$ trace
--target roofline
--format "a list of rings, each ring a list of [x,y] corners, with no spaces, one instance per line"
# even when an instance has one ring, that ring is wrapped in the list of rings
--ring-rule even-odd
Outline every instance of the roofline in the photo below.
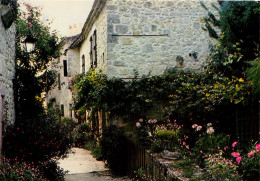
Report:
[[[78,47],[84,40],[85,39],[85,35],[89,33],[95,21],[100,14],[103,9],[105,6],[107,0],[95,0],[93,4],[92,8],[84,25],[80,34],[76,40],[70,45],[69,49]]]

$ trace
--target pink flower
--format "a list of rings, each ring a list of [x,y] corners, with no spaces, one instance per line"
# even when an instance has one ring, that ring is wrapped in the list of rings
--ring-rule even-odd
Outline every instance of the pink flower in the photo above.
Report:
[[[143,121],[142,117],[140,120],[139,118],[139,122],[143,122]]]
[[[141,127],[141,124],[138,122],[136,122],[136,126],[137,128]]]
[[[193,124],[192,127],[193,129],[197,128],[198,125],[197,124]]]
[[[260,151],[260,144],[256,144],[256,147],[257,151]]]
[[[236,158],[237,163],[240,164],[240,162],[242,158],[241,156],[240,156]]]
[[[213,127],[209,127],[207,130],[207,134],[211,134],[214,133],[214,128]]]
[[[29,26],[32,27],[32,23],[29,22]]]
[[[233,149],[237,144],[238,142],[236,140],[232,145]]]
[[[208,128],[209,127],[212,126],[212,123],[207,123]]]
[[[196,131],[200,131],[202,128],[202,126],[197,126]]]
[[[241,154],[237,152],[233,152],[230,154],[234,157],[239,157],[240,155]]]
[[[183,141],[183,145],[186,145],[185,141],[184,143]]]
[[[255,152],[254,151],[250,151],[248,154],[248,156],[249,158],[254,155]]]

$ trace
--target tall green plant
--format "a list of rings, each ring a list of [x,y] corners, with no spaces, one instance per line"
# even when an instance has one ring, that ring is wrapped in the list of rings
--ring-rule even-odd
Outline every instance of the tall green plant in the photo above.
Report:
[[[26,119],[30,119],[36,116],[43,111],[41,98],[41,93],[50,89],[53,84],[55,80],[55,72],[48,69],[49,64],[51,60],[59,55],[58,48],[58,43],[59,39],[55,32],[51,32],[49,27],[41,21],[41,14],[38,8],[33,8],[28,4],[26,4],[27,12],[19,11],[18,17],[16,21],[16,60],[17,64],[16,69],[16,86],[15,90],[16,102],[16,110],[17,120]],[[36,45],[34,51],[29,53],[25,51],[24,47],[22,47],[22,43],[26,37],[30,32],[36,40]]]
[[[219,19],[211,12],[210,12],[206,6],[202,3],[202,5],[208,12],[208,16],[204,18],[205,22],[205,26],[203,29],[209,32],[209,36],[213,37],[219,41],[219,43],[216,47],[212,47],[212,57],[211,55],[212,62],[214,62],[218,72],[223,72],[229,75],[237,75],[242,76],[248,66],[247,61],[251,61],[259,57],[259,24],[260,6],[258,2],[250,1],[220,1],[220,8],[214,6],[219,13]],[[216,30],[217,28],[220,32]]]

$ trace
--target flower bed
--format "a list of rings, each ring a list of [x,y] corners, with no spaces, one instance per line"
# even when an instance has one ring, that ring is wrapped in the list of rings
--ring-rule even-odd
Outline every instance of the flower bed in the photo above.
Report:
[[[243,179],[252,180],[259,178],[260,145],[256,142],[247,147],[243,146],[237,141],[232,143],[229,136],[216,131],[211,123],[207,123],[206,125],[202,125],[194,124],[190,126],[194,129],[191,133],[187,134],[184,127],[177,124],[177,121],[160,121],[153,119],[146,121],[141,119],[136,123],[137,129],[137,140],[141,134],[143,136],[145,131],[149,142],[143,144],[151,143],[150,146],[152,152],[156,152],[154,160],[160,161],[159,165],[164,165],[163,167],[168,168],[163,172],[167,173],[171,170],[182,170],[175,172],[180,174],[176,177],[192,177],[192,179],[205,179],[210,178],[218,180],[228,179],[233,180],[239,180]],[[174,158],[174,154],[165,156],[163,150],[167,150],[176,154],[181,161],[177,161],[170,158]],[[196,165],[205,171],[196,176],[193,174],[200,168],[196,168]],[[194,167],[187,168],[187,165],[191,165],[194,164]],[[146,139],[142,137],[141,141]],[[191,172],[194,168],[194,173]],[[157,169],[163,169],[158,167]]]

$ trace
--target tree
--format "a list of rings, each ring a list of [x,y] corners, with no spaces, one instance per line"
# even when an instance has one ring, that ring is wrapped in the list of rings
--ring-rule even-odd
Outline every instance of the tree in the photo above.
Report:
[[[208,10],[208,15],[208,16],[204,18],[205,22],[205,26],[203,29],[209,32],[209,36],[213,37],[219,41],[219,44],[213,48],[212,54],[212,58],[219,71],[223,71],[228,74],[232,73],[240,76],[242,72],[243,74],[248,66],[247,62],[256,59],[259,55],[259,28],[260,6],[258,2],[250,1],[219,1],[220,5],[220,8],[215,7],[219,12],[219,19],[217,19],[215,15],[209,11],[205,5],[202,3],[203,7]],[[220,33],[217,33],[216,28],[220,29]]]
[[[41,14],[39,8],[32,8],[29,4],[25,4],[28,12],[19,12],[18,17],[16,23],[16,29],[17,33],[16,40],[16,58],[17,62],[16,71],[16,109],[17,113],[16,113],[18,121],[23,119],[32,118],[43,112],[42,102],[41,97],[41,93],[49,90],[55,81],[55,72],[48,69],[48,65],[50,64],[52,59],[59,56],[58,45],[59,38],[57,36],[55,32],[50,32],[49,27],[42,22],[40,18]],[[30,32],[36,40],[35,51],[28,53],[22,46],[22,41]]]

